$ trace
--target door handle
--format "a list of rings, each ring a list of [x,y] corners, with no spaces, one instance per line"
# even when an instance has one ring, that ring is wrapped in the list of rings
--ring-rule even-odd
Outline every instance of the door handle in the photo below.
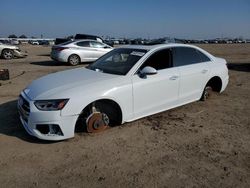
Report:
[[[205,69],[200,72],[204,74],[208,72],[208,70],[206,69]]]
[[[173,80],[179,79],[178,78],[178,76],[172,76],[168,79]]]

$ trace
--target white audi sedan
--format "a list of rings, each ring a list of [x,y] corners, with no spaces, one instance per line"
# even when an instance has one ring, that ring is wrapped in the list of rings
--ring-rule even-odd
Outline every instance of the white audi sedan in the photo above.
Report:
[[[62,44],[56,45],[52,47],[51,56],[52,59],[61,62],[66,62],[73,66],[77,65],[81,62],[92,62],[96,60],[100,57],[113,49],[112,47],[108,45],[98,41],[92,40],[78,40],[74,41],[69,41]]]
[[[34,81],[25,89],[21,93],[18,102],[18,107],[21,121],[24,127],[29,134],[41,139],[48,140],[61,140],[73,137],[77,125],[92,133],[98,132],[103,130],[110,126],[117,125],[157,113],[192,102],[200,100],[205,100],[209,95],[209,91],[212,90],[219,93],[225,90],[229,80],[228,71],[225,60],[220,58],[215,57],[207,52],[195,46],[179,44],[163,44],[165,45],[145,46],[127,46],[115,49],[101,57],[96,61],[85,68],[79,68],[51,74]]]

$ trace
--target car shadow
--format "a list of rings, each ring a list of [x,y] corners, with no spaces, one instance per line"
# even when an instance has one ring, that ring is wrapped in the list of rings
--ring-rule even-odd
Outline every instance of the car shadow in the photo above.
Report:
[[[2,104],[0,104],[0,134],[18,138],[24,141],[32,143],[41,144],[51,144],[56,142],[46,141],[40,140],[35,137],[31,136],[26,132],[21,123],[19,119],[19,115],[17,109],[17,100],[13,100]]]
[[[29,63],[32,65],[45,66],[64,66],[75,67],[83,65],[85,66],[93,62],[83,62],[76,66],[72,66],[66,63],[54,61],[52,60],[50,61],[45,61],[33,62]]]
[[[250,63],[228,63],[228,69],[238,71],[246,72],[250,72]]]
[[[36,56],[46,57],[50,57],[50,54],[40,54]]]
[[[45,61],[33,62],[29,63],[33,65],[46,66],[66,66],[67,64],[61,62],[51,61],[53,60],[49,61]]]

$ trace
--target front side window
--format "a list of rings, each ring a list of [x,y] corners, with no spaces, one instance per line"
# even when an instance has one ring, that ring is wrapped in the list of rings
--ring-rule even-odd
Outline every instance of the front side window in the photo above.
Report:
[[[195,48],[185,47],[177,47],[173,48],[173,66],[178,67],[176,66],[181,66],[195,64],[203,62],[210,61],[210,59],[205,55],[196,49]]]
[[[144,67],[149,66],[155,68],[157,70],[165,69],[171,67],[171,53],[170,49],[163,49],[165,50],[161,50],[157,52],[156,52],[147,59],[140,68],[141,71]]]
[[[147,53],[147,50],[139,49],[134,49],[118,48],[120,49],[115,49],[106,54],[100,58],[95,62],[89,65],[87,68],[93,70],[106,73],[121,75],[126,75],[129,71],[138,61],[140,59]]]

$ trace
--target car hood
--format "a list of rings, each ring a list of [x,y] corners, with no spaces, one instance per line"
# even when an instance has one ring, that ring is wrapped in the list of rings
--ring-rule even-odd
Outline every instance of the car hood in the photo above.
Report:
[[[77,69],[63,71],[47,75],[38,79],[33,81],[25,90],[24,88],[24,93],[32,100],[56,99],[59,97],[71,97],[69,96],[63,96],[63,93],[67,93],[67,94],[71,93],[75,93],[70,91],[80,87],[85,88],[98,82],[100,85],[100,82],[104,82],[106,81],[120,76],[117,75],[107,74],[91,70],[84,68],[79,68]]]

